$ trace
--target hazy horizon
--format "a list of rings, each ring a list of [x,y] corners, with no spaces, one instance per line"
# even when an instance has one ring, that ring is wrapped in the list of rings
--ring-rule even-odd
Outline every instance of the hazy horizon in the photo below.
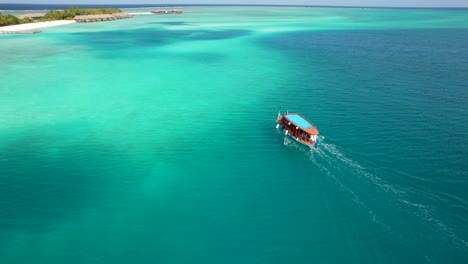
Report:
[[[68,4],[73,5],[84,5],[89,4],[96,5],[100,4],[107,5],[159,5],[163,4],[168,5],[186,5],[199,4],[222,5],[230,4],[237,5],[294,5],[327,6],[350,6],[389,7],[438,7],[442,8],[461,7],[468,7],[468,1],[464,0],[449,0],[445,1],[437,0],[410,0],[406,1],[402,0],[389,1],[383,0],[319,0],[293,0],[289,1],[283,0],[256,0],[252,1],[244,0],[220,0],[216,1],[210,0],[181,0],[173,2],[157,0],[153,1],[141,0],[136,3],[129,0],[103,0],[105,1],[87,0],[73,1],[73,3],[63,0],[50,0],[46,2],[42,0],[8,1],[4,1],[0,0],[0,4],[60,4],[64,5]]]

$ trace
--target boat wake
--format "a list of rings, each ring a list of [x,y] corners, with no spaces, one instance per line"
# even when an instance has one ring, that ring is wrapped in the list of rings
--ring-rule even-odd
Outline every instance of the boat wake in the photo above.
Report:
[[[404,193],[402,189],[394,185],[386,183],[383,179],[376,175],[369,172],[362,166],[358,163],[349,158],[337,149],[335,145],[329,144],[322,144],[323,153],[323,157],[327,156],[325,157],[330,161],[336,163],[338,162],[346,164],[350,168],[359,176],[365,178],[385,192],[388,192],[400,195]]]
[[[378,225],[388,232],[392,232],[393,230],[391,226],[387,224],[365,203],[362,200],[358,194],[345,184],[337,177],[333,173],[328,167],[329,166],[335,167],[338,165],[333,157],[335,155],[339,158],[337,159],[350,167],[362,169],[362,167],[358,164],[349,159],[340,152],[336,150],[334,146],[323,142],[324,138],[321,138],[322,142],[320,148],[314,149],[309,150],[309,159],[321,170],[330,178],[331,178],[340,189],[341,190],[349,194],[352,198],[353,202],[366,211],[373,223]],[[326,162],[324,163],[319,161],[318,158]]]
[[[387,201],[389,206],[396,206],[395,210],[400,210],[408,215],[417,216],[417,221],[446,238],[444,240],[460,250],[466,250],[468,243],[457,235],[453,230],[436,217],[435,210],[429,206],[413,201],[411,197],[419,197],[417,191],[412,189],[402,187],[388,182],[378,175],[351,158],[343,152],[336,145],[326,142],[322,136],[320,148],[307,150],[302,148],[308,159],[328,177],[333,180],[339,189],[349,194],[354,203],[366,211],[372,221],[380,226],[385,230],[391,233],[398,233],[400,237],[403,232],[397,232],[394,226],[380,216],[360,197],[359,192],[351,187],[337,175],[333,171],[346,171],[347,177],[356,177],[356,179],[348,179],[352,181],[372,186],[376,192],[385,192],[390,199]],[[396,171],[386,168],[378,167],[379,174],[388,178],[395,177]],[[296,148],[300,149],[291,138],[287,144],[285,138],[285,145],[292,148]],[[373,164],[370,160],[368,164]]]
[[[341,166],[345,165],[346,167],[350,167],[356,169],[363,170],[361,166],[347,157],[336,149],[336,147],[330,144],[324,143],[323,142],[326,137],[320,136],[321,143],[320,148],[307,148],[288,137],[284,137],[284,145],[289,148],[297,150],[305,154],[309,160],[313,162],[317,167],[327,175],[327,177],[331,178],[341,191],[348,193],[352,198],[353,202],[366,211],[373,222],[379,225],[389,232],[392,232],[392,228],[387,224],[385,224],[379,216],[368,206],[362,201],[358,194],[341,181],[328,167],[333,167],[335,168],[341,165],[337,163],[342,163]]]

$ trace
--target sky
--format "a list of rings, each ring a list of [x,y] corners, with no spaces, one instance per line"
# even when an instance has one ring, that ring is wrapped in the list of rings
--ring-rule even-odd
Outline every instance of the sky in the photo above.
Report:
[[[0,0],[0,3],[20,3],[43,4],[272,4],[279,5],[283,4],[292,5],[312,5],[347,6],[369,6],[402,7],[468,7],[468,0]]]

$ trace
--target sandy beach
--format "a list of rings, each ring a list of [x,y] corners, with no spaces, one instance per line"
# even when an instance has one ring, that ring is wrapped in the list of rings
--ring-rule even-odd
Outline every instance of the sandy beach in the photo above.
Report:
[[[75,21],[71,20],[58,20],[60,21],[55,21],[41,22],[31,23],[16,25],[1,27],[0,28],[0,34],[19,32],[36,30],[49,27],[59,26],[69,24],[76,23]]]

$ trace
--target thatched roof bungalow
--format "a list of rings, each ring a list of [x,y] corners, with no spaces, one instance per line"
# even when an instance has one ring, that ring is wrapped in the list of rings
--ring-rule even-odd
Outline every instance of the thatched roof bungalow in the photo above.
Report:
[[[27,14],[19,16],[18,17],[19,19],[23,19],[27,17],[28,17],[34,20],[38,20],[45,16],[45,13],[34,13],[30,14]]]
[[[74,20],[79,23],[92,22],[109,21],[119,19],[123,19],[133,17],[133,15],[129,14],[126,12],[122,12],[120,13],[107,14],[93,15],[83,15],[75,16]]]
[[[158,14],[182,14],[183,12],[182,10],[178,9],[174,10],[161,10],[151,11],[151,13]]]
[[[164,10],[157,10],[155,11],[151,11],[151,13],[158,14],[167,14],[168,11]]]

